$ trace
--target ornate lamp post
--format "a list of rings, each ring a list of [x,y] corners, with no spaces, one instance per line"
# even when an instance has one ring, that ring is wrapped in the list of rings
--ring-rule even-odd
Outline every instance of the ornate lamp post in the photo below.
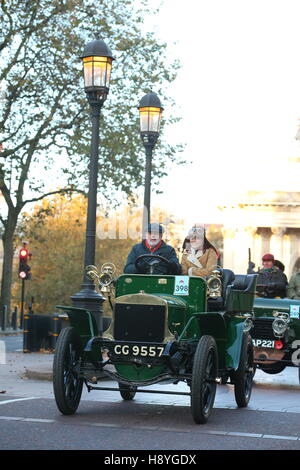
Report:
[[[113,58],[110,50],[103,40],[95,40],[87,44],[81,57],[83,61],[84,79],[84,88],[91,108],[92,128],[92,134],[89,169],[89,183],[86,236],[84,266],[95,265],[96,214],[97,204],[97,184],[99,149],[99,126],[101,109],[107,97],[109,90],[109,85]],[[105,298],[96,292],[93,281],[88,278],[85,271],[82,286],[80,291],[71,297],[74,306],[82,308],[89,309],[93,314],[98,325],[99,330],[102,331],[102,304]]]
[[[140,114],[140,132],[143,144],[144,144],[146,155],[145,180],[144,198],[143,221],[143,237],[147,230],[147,226],[150,221],[150,209],[151,187],[152,156],[153,149],[158,139],[161,119],[163,108],[159,99],[155,93],[148,93],[141,99],[138,107]]]

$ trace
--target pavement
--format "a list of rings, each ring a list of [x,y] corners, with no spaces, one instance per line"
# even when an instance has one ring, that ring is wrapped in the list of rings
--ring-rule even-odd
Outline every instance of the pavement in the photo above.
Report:
[[[26,379],[43,380],[52,381],[53,374],[52,373],[53,360],[54,354],[45,352],[29,353],[17,352],[13,352],[6,355],[7,357],[6,364],[1,364],[0,383],[2,382],[2,378],[6,375],[15,376],[19,378]]]
[[[21,334],[23,333],[23,330],[18,328],[16,329],[14,329],[10,327],[11,328],[7,328],[4,330],[3,331],[1,327],[0,330],[0,337],[3,336],[8,336],[12,335]]]

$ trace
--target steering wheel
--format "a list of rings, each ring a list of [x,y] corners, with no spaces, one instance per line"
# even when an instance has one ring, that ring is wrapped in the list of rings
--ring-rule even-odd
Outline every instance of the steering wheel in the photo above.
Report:
[[[265,297],[269,294],[270,294],[274,293],[275,289],[276,286],[274,284],[273,286],[269,284],[257,284],[256,287],[256,292],[258,295],[265,296]]]
[[[151,254],[145,254],[137,257],[135,261],[135,267],[140,271],[142,267],[141,265],[141,261],[145,261],[144,262],[149,270],[148,274],[157,274],[153,271],[155,271],[155,267],[161,264],[162,263],[164,263],[163,266],[167,267],[165,275],[170,270],[171,264],[167,259],[159,255]]]

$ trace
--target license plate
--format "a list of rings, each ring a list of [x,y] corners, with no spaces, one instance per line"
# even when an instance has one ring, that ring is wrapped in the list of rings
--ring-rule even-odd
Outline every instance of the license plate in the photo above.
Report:
[[[256,339],[255,339],[252,339],[253,345],[254,347],[267,348],[275,348],[275,340]]]
[[[120,343],[122,344],[114,343],[113,345],[109,345],[109,350],[112,355],[119,357],[125,356],[142,357],[161,357],[163,352],[165,348],[164,345],[150,345],[132,344]]]

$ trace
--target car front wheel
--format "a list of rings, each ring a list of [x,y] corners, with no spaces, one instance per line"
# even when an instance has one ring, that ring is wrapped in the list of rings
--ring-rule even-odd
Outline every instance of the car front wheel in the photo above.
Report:
[[[79,368],[82,348],[80,338],[75,328],[68,327],[63,329],[62,329],[57,341],[53,364],[53,384],[54,394],[57,406],[61,413],[65,415],[74,414],[78,407],[81,397],[83,385],[83,379],[79,377]]]
[[[209,417],[214,403],[216,391],[216,382],[218,367],[217,347],[213,337],[206,335],[201,337],[194,355],[191,386],[191,410],[194,421],[198,424],[205,424]]]

